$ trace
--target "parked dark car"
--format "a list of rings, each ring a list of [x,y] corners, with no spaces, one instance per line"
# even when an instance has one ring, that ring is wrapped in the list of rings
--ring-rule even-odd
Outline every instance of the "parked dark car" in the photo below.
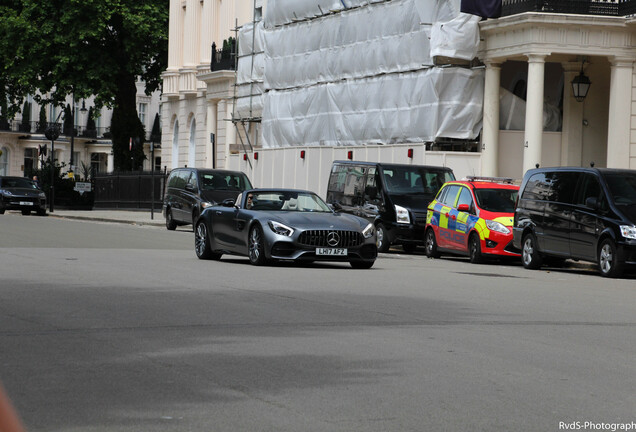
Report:
[[[379,252],[387,252],[392,244],[400,244],[406,252],[413,252],[419,244],[423,247],[428,204],[433,200],[441,186],[446,182],[456,179],[451,168],[437,166],[405,165],[368,162],[344,161],[334,161],[332,167],[327,192],[326,200],[336,211],[348,213],[363,217],[375,224],[377,232],[377,244]]]
[[[515,213],[513,229],[513,242],[515,247],[521,248],[524,268],[536,269],[545,264],[559,264],[568,259],[596,262],[602,276],[615,277],[621,276],[626,264],[636,264],[636,171],[630,170],[586,168],[543,168],[529,170],[524,176]]]
[[[220,259],[223,254],[247,255],[253,265],[263,265],[272,260],[317,261],[332,261],[349,262],[353,268],[370,268],[374,264],[377,254],[374,225],[365,219],[351,215],[334,213],[324,201],[313,192],[287,189],[257,189],[246,191],[237,198],[236,202],[229,200],[222,205],[205,209],[195,226],[195,252],[200,259]]]
[[[204,209],[228,199],[235,199],[240,192],[252,188],[251,182],[243,172],[223,170],[190,168],[178,168],[171,171],[167,181],[163,205],[163,212],[168,230],[173,230],[180,225],[193,224]]]
[[[34,181],[23,177],[14,177],[2,176],[0,179],[0,214],[4,214],[6,210],[17,210],[21,211],[23,215],[28,215],[33,211],[40,215],[45,215],[46,211],[47,201],[45,193],[39,188]]]

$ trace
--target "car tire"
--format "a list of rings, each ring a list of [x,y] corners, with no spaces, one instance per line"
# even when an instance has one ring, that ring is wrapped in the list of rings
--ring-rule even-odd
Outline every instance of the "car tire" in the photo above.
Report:
[[[469,238],[468,247],[470,262],[474,264],[479,264],[484,262],[484,258],[481,252],[481,245],[479,235],[472,233]]]
[[[204,221],[200,221],[196,226],[195,231],[195,252],[198,258],[206,260],[211,259],[217,260],[221,258],[222,254],[213,252],[210,246],[210,238],[209,231]]]
[[[350,261],[350,264],[352,268],[357,269],[369,269],[373,266],[375,261]]]
[[[268,262],[265,253],[264,238],[264,234],[262,229],[259,224],[255,224],[252,228],[249,233],[248,242],[248,257],[251,264],[257,266],[264,265]]]
[[[435,235],[433,229],[426,230],[425,239],[425,243],[426,253],[427,257],[432,258],[438,258],[441,256],[438,250]]]
[[[411,254],[415,252],[417,248],[417,245],[410,243],[406,243],[408,244],[403,244],[402,247],[405,252]]]
[[[167,209],[166,212],[166,228],[169,230],[175,230],[177,226],[177,224],[174,220],[173,218],[171,209]]]
[[[389,251],[391,245],[388,239],[386,228],[381,222],[376,227],[376,243],[378,252],[385,253]]]
[[[3,215],[5,212],[4,208],[3,210],[0,210],[0,215]]]
[[[613,240],[609,238],[605,238],[601,243],[598,250],[598,257],[597,262],[600,272],[603,277],[608,277],[612,278],[619,277],[623,272],[624,265],[619,259],[616,246]]]
[[[543,263],[543,259],[539,252],[537,248],[537,243],[535,235],[530,232],[523,237],[522,242],[522,251],[521,255],[522,261],[523,266],[527,269],[539,269]]]

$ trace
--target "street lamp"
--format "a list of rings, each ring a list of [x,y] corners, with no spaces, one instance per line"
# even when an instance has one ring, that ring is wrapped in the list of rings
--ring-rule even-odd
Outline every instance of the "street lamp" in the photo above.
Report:
[[[591,81],[588,77],[584,75],[583,70],[583,66],[586,59],[583,59],[579,75],[574,78],[571,83],[574,97],[579,102],[583,102],[588,92],[591,85]]]
[[[55,170],[54,145],[55,140],[59,138],[60,130],[56,119],[56,122],[50,124],[45,131],[45,137],[51,141],[50,164],[51,174],[50,197],[49,195],[50,205],[50,212],[53,213],[54,211],[54,192]],[[59,120],[59,114],[58,117]]]
[[[73,91],[72,98],[71,123],[70,149],[70,171],[74,173],[74,148],[75,126],[75,97]],[[85,106],[85,102],[83,99],[82,103],[82,107],[79,112],[85,113],[87,110]]]

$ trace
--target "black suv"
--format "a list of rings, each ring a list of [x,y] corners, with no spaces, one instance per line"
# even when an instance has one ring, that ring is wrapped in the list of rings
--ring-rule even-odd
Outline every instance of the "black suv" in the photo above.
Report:
[[[526,172],[521,186],[514,218],[513,235],[514,246],[522,250],[522,261],[525,268],[537,269],[545,262],[557,265],[566,259],[584,260],[597,263],[600,273],[607,277],[619,277],[627,264],[636,264],[636,171],[630,170],[586,168],[563,168],[536,168]]]
[[[34,211],[39,215],[45,215],[47,202],[45,193],[37,186],[35,182],[27,178],[21,177],[10,177],[0,176],[0,214],[4,214],[6,210],[20,210],[23,215],[27,215]]]
[[[174,230],[179,225],[193,224],[204,209],[228,199],[235,199],[242,191],[253,188],[248,178],[243,172],[211,169],[185,168],[178,168],[171,171],[166,186],[163,204],[163,214],[166,220],[166,226],[168,230]]]

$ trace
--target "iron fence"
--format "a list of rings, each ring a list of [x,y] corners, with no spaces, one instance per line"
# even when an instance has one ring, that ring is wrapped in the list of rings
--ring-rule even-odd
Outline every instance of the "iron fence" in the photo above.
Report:
[[[95,192],[94,205],[94,209],[150,209],[161,210],[165,183],[168,176],[166,172],[159,171],[155,171],[154,176],[152,172],[147,171],[139,172],[117,172],[105,174],[99,174],[94,177]],[[153,181],[154,183],[154,203],[153,200]]]
[[[636,13],[636,0],[502,0],[502,16],[507,16],[527,12],[540,12],[570,14],[597,15],[606,16],[628,16]]]

